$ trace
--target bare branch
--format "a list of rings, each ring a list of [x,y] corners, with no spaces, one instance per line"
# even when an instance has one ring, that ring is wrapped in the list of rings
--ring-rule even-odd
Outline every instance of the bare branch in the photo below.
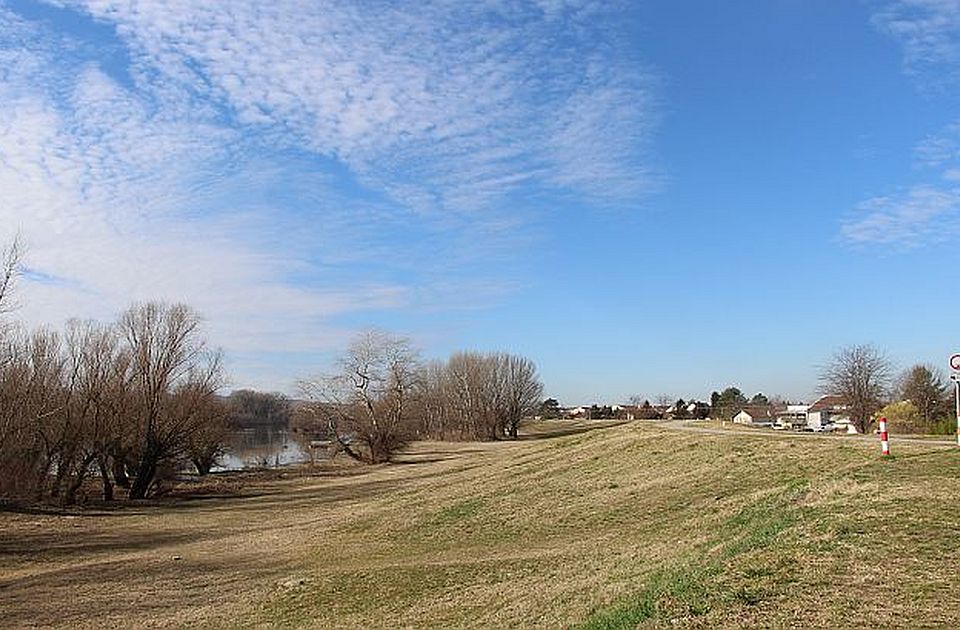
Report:
[[[0,254],[0,314],[5,314],[16,310],[19,306],[13,298],[16,281],[22,270],[22,261],[25,251],[22,238],[18,234],[10,244]]]

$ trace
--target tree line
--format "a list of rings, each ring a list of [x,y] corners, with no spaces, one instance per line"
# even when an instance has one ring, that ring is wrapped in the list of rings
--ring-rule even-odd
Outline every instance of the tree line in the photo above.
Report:
[[[408,340],[376,330],[357,336],[331,373],[302,383],[310,402],[293,409],[289,400],[279,395],[240,389],[226,398],[217,394],[224,382],[220,351],[209,348],[202,335],[199,315],[185,305],[152,302],[129,307],[115,322],[70,321],[62,331],[7,326],[0,337],[0,496],[73,504],[83,483],[98,476],[103,500],[113,500],[118,485],[129,499],[142,499],[163,489],[163,485],[191,462],[199,475],[207,474],[224,452],[229,431],[236,428],[287,427],[291,420],[308,443],[315,438],[333,439],[336,451],[368,463],[386,462],[411,439],[484,440],[517,437],[519,422],[539,406],[543,389],[532,360],[505,353],[460,352],[446,361],[422,362]]]
[[[335,449],[361,461],[376,463],[388,461],[397,450],[413,439],[458,440],[494,440],[517,437],[520,420],[536,412],[542,402],[543,387],[534,363],[527,358],[507,353],[458,352],[445,361],[423,362],[409,340],[383,331],[373,330],[358,335],[339,359],[333,372],[302,381],[301,390],[310,401],[299,412],[309,414],[334,442]]]
[[[61,330],[42,328],[32,330],[0,319],[0,498],[20,498],[74,504],[83,485],[97,476],[103,500],[113,500],[118,486],[129,499],[142,499],[163,489],[163,484],[191,463],[199,474],[207,474],[224,453],[230,429],[287,428],[292,418],[300,439],[331,438],[338,450],[365,462],[386,462],[411,439],[495,439],[517,437],[519,422],[541,402],[542,387],[532,360],[505,353],[461,352],[442,362],[423,362],[408,340],[377,330],[358,335],[338,361],[332,373],[301,383],[310,403],[294,406],[284,396],[239,389],[226,398],[217,394],[225,382],[220,351],[209,347],[202,333],[200,316],[187,305],[152,302],[132,305],[111,323],[72,320]],[[13,292],[24,250],[18,239],[0,253],[0,317],[14,311]]]

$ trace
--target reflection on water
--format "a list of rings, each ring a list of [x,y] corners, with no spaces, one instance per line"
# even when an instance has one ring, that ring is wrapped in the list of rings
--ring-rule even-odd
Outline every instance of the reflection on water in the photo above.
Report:
[[[309,461],[311,455],[293,437],[288,430],[265,427],[266,428],[244,429],[234,432],[228,439],[227,453],[220,458],[220,465],[214,470],[240,470],[254,468],[271,468]]]

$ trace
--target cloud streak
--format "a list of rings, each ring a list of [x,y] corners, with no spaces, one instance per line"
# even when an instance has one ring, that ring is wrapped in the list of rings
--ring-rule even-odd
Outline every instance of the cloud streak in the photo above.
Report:
[[[859,216],[846,221],[842,227],[842,235],[851,242],[861,244],[873,243],[883,245],[892,244],[902,248],[911,248],[956,237],[960,223],[960,188],[940,188],[922,185],[918,185],[899,195],[873,198],[861,203],[857,209]]]

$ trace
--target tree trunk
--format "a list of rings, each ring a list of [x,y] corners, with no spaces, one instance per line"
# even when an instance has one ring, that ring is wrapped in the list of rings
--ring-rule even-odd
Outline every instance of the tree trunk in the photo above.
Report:
[[[98,463],[103,489],[103,501],[113,501],[114,497],[113,490],[113,484],[111,481],[109,472],[105,456],[98,456]]]
[[[343,440],[337,435],[335,441],[337,448],[331,457],[335,456],[337,452],[341,450],[351,458],[358,462],[367,463],[363,456],[359,452],[355,451]]]
[[[148,445],[141,456],[135,479],[131,487],[129,495],[129,499],[142,499],[146,497],[150,489],[156,474],[159,461],[159,454],[157,448],[152,445]]]
[[[61,489],[66,468],[62,455],[56,465],[57,469],[50,492],[50,498],[56,499],[60,497]]]
[[[143,461],[138,468],[136,476],[130,489],[129,496],[130,499],[144,499],[150,487],[156,472],[156,464],[147,461]]]
[[[127,468],[125,458],[125,454],[118,452],[113,455],[113,461],[112,470],[114,482],[120,487],[129,489],[131,485],[130,480],[127,474]]]
[[[93,461],[95,456],[93,453],[85,457],[77,471],[75,477],[68,486],[64,496],[63,503],[66,505],[73,505],[76,501],[76,495],[85,480],[88,469],[90,465]]]
[[[108,447],[104,454],[104,464],[109,466],[111,471],[113,484],[122,488],[129,489],[131,484],[128,472],[128,450],[115,442]]]
[[[199,476],[205,476],[209,474],[214,462],[214,458],[198,457],[191,460],[195,467]]]

